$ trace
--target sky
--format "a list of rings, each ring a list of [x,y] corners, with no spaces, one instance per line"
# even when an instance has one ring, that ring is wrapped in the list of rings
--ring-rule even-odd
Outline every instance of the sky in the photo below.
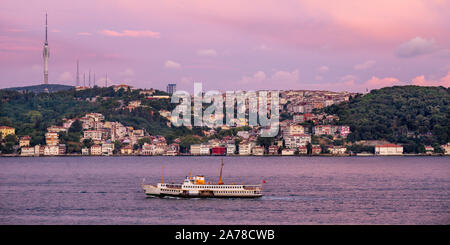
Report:
[[[155,88],[165,90],[167,83],[176,83],[178,90],[193,91],[193,82],[202,82],[204,90],[215,90],[224,91],[269,89],[274,90],[304,89],[359,92],[394,85],[450,86],[450,0],[339,0],[290,0],[276,1],[260,0],[256,1],[238,0],[219,1],[211,0],[167,0],[163,1],[111,0],[79,0],[75,1],[55,0],[32,1],[26,0],[2,0],[0,11],[0,88],[40,84],[43,80],[43,48],[45,33],[45,13],[48,13],[48,40],[50,49],[49,72],[49,83],[56,84],[76,85],[76,61],[79,60],[81,84],[85,73],[87,80],[90,69],[92,84],[94,73],[97,85],[104,87],[107,73],[108,85],[125,83],[138,88]]]

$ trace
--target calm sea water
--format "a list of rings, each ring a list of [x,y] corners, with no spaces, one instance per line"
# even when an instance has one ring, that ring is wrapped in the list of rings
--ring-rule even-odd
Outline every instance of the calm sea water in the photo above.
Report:
[[[224,157],[223,180],[227,183],[261,184],[264,179],[264,197],[256,199],[203,199],[147,198],[140,187],[143,177],[146,183],[161,182],[161,165],[165,165],[165,181],[179,183],[192,171],[207,176],[207,181],[217,181],[221,157],[46,157],[36,158],[0,158],[0,224],[450,224],[450,157],[230,157]]]

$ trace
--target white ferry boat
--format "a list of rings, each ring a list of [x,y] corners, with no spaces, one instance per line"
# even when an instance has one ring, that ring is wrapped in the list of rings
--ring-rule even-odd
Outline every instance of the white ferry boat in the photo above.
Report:
[[[164,167],[163,170],[163,174],[162,183],[158,183],[157,185],[146,184],[142,183],[142,187],[147,195],[152,196],[163,196],[186,197],[199,197],[222,198],[256,198],[262,196],[262,185],[227,184],[222,183],[222,174],[223,162],[221,163],[220,176],[217,184],[207,183],[205,181],[205,176],[199,175],[192,177],[192,171],[189,177],[187,177],[182,184],[164,183]]]

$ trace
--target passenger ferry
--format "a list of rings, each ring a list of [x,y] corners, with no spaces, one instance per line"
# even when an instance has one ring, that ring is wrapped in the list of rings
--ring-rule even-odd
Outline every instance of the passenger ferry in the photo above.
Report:
[[[217,184],[207,183],[205,181],[205,176],[199,175],[192,177],[192,171],[182,184],[174,184],[164,183],[164,166],[163,171],[162,183],[158,183],[157,185],[146,184],[142,183],[142,187],[147,195],[152,196],[158,196],[191,197],[227,198],[256,198],[262,196],[262,185],[226,184],[222,183],[222,174],[223,162],[222,160],[220,171],[220,176]]]

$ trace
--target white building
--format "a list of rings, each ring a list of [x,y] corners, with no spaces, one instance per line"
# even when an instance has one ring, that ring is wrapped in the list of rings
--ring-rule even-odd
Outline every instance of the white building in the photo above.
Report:
[[[239,155],[250,155],[252,152],[253,144],[249,142],[244,142],[239,144]]]
[[[200,147],[200,155],[210,155],[210,150],[211,146],[208,144],[201,144]]]
[[[288,148],[282,150],[282,155],[294,155],[296,150],[294,149],[286,149]]]
[[[44,148],[44,155],[47,156],[55,156],[59,155],[59,146],[57,145],[46,145]]]
[[[375,154],[378,155],[402,155],[403,153],[403,146],[392,144],[385,144],[383,145],[379,145],[375,146]]]
[[[114,144],[112,143],[103,143],[101,147],[102,149],[102,154],[105,155],[113,155],[114,148]]]
[[[35,147],[22,147],[21,150],[21,156],[34,156],[35,154]]]
[[[194,144],[190,146],[190,151],[191,155],[200,155],[200,153],[201,145],[199,144]]]
[[[265,151],[264,147],[262,146],[256,146],[252,148],[252,155],[259,156],[260,156],[264,155]]]
[[[225,154],[230,155],[234,155],[236,152],[236,145],[234,144],[227,144],[227,153]]]
[[[296,148],[300,146],[306,145],[311,142],[311,136],[307,134],[294,134],[284,138],[285,140],[285,146],[288,148]]]

